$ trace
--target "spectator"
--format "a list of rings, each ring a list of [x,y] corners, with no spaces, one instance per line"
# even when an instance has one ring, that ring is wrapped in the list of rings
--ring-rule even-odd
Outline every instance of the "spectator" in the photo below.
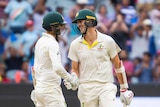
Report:
[[[24,60],[22,64],[21,70],[18,70],[16,71],[14,77],[15,75],[15,82],[18,83],[29,83],[28,76],[28,62],[29,64],[28,60]]]
[[[160,0],[155,0],[154,6],[155,4],[154,8],[150,11],[150,17],[153,24],[160,24]]]
[[[140,9],[139,9],[137,22],[136,23],[132,25],[130,30],[131,32],[131,36],[133,36],[135,31],[138,26],[143,26],[143,22],[144,20],[149,18],[149,14],[147,12],[146,8],[144,7]]]
[[[14,82],[14,77],[15,73],[17,70],[21,70],[21,68],[23,60],[23,56],[21,56],[18,52],[16,48],[15,50],[15,48],[11,46],[11,47],[8,48],[9,54],[10,52],[10,57],[8,57],[4,59],[7,69],[6,68],[7,72],[6,70],[6,75],[10,80]]]
[[[10,0],[0,0],[0,20],[2,28],[6,26],[6,22],[5,24],[6,20],[6,17],[4,11],[4,10],[7,5],[9,1]]]
[[[95,12],[96,8],[93,2],[89,2],[86,6],[86,8]]]
[[[9,34],[8,33],[7,31],[3,30],[2,29],[2,24],[0,20],[0,55],[3,55],[4,51],[4,45],[7,39]]]
[[[28,20],[25,25],[26,26],[26,30],[22,35],[20,39],[21,39],[21,42],[24,55],[25,56],[28,58],[30,58],[30,57],[32,53],[31,52],[33,51],[30,51],[34,49],[32,49],[33,47],[33,46],[36,42],[40,36],[37,31],[38,30],[34,29],[34,22],[32,20]]]
[[[134,83],[132,84],[139,83],[139,81],[138,77],[134,75],[135,74],[135,70],[136,71],[141,67],[142,59],[138,57],[137,57],[132,60],[134,65],[134,70],[132,80],[131,78],[131,82]]]
[[[1,56],[0,59],[0,83],[9,83],[10,82],[9,78],[6,77],[6,71],[5,73],[6,66]]]
[[[135,33],[134,31],[134,36],[130,39],[132,39],[132,50],[130,56],[131,59],[133,59],[137,57],[143,58],[141,57],[143,57],[143,53],[147,51],[148,53],[148,38],[146,38],[143,34],[144,29],[143,26],[138,26],[136,29]]]
[[[122,0],[121,4],[122,3],[121,13],[122,13],[126,16],[124,18],[125,22],[129,28],[133,25],[132,24],[136,23],[137,19],[136,20],[137,16],[137,12],[136,9],[132,6],[130,4],[130,0]]]
[[[154,74],[154,82],[156,83],[160,83],[160,64],[158,64],[155,69]]]
[[[154,58],[153,67],[153,74],[154,80],[153,78],[154,82],[159,83],[160,83],[160,51],[157,51],[157,52]]]
[[[57,6],[56,9],[56,11],[62,14],[63,15],[64,8],[61,6]]]
[[[143,21],[144,31],[143,33],[144,35],[148,40],[148,52],[153,56],[155,56],[156,52],[156,46],[155,41],[155,37],[153,33],[152,27],[152,23],[150,19],[146,19]]]
[[[34,9],[40,0],[26,0],[27,2],[31,4],[32,8]]]
[[[151,56],[149,52],[144,52],[142,60],[142,63],[140,67],[137,71],[135,71],[134,75],[138,77],[139,81],[139,83],[151,83],[153,80],[153,73],[152,69]]]
[[[83,9],[84,9],[89,2],[87,1],[89,0],[76,0],[76,5],[78,10]]]
[[[115,23],[114,21],[110,29],[110,31],[111,35],[116,42],[120,47],[122,50],[127,50],[127,41],[129,38],[129,30],[123,19],[124,19],[123,14],[117,14],[117,17]]]
[[[104,30],[105,34],[109,34],[109,30],[111,26],[112,22],[107,16],[107,7],[105,5],[101,4],[99,7],[98,12],[96,15],[97,19],[100,25],[101,24],[102,25],[103,24],[105,28]]]
[[[40,0],[36,6],[34,10],[33,18],[34,24],[34,29],[38,31],[38,32],[40,36],[43,31],[44,33],[44,29],[41,27],[43,18],[50,10],[47,6],[46,8],[46,0]]]
[[[147,11],[148,12],[153,9],[154,5],[153,5],[155,1],[156,0],[135,0],[137,1],[136,5],[136,9],[139,10],[140,8],[144,8],[144,6]]]
[[[69,11],[69,15],[68,16],[64,16],[64,20],[67,22],[67,26],[69,26],[70,30],[69,35],[68,39],[69,37],[69,43],[78,36],[79,33],[76,25],[71,23],[73,22],[72,21],[76,15],[77,10],[78,11],[76,8],[73,8]]]
[[[14,47],[12,48],[16,49],[17,52],[21,55],[25,54],[23,52],[23,50],[21,46],[21,34],[16,34],[12,32],[13,33],[10,33],[6,41],[5,40],[4,49],[5,49],[4,52],[3,56],[6,58],[10,57],[11,56],[9,50],[10,47]]]
[[[25,24],[28,19],[32,17],[32,14],[33,12],[31,4],[30,5],[27,1],[23,0],[11,0],[7,5],[4,11],[6,13],[8,21],[8,25],[12,32],[17,33],[23,33],[25,30]]]
[[[159,50],[160,48],[160,28],[159,30],[160,26],[160,0],[155,0],[154,6],[155,5],[153,9],[151,10],[150,14],[150,18],[152,23],[152,27],[153,33],[155,37],[155,39],[156,49]]]
[[[119,2],[115,4],[115,11],[116,15],[115,13],[116,17],[115,15],[116,18],[117,14],[121,14],[121,12],[122,4]]]

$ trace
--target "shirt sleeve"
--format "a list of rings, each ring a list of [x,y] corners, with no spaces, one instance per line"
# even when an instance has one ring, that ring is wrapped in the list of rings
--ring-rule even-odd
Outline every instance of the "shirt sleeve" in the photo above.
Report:
[[[114,58],[121,50],[120,48],[115,41],[111,38],[109,42],[109,48],[108,46],[109,50],[108,52],[110,57],[110,58]]]
[[[65,69],[62,65],[60,57],[59,47],[58,46],[54,46],[52,45],[50,46],[49,47],[49,55],[51,59],[53,70],[62,78],[68,80],[70,80],[71,76]]]

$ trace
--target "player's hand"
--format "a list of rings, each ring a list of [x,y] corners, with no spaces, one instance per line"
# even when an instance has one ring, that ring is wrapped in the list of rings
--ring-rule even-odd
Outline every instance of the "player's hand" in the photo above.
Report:
[[[127,106],[128,104],[129,106],[133,98],[134,94],[131,90],[126,90],[128,89],[124,90],[121,90],[120,93],[120,98],[121,102]]]
[[[78,88],[79,84],[79,80],[76,73],[72,72],[71,75],[72,75],[72,79],[71,83],[72,87],[72,90],[76,90]]]
[[[63,82],[65,86],[68,90],[72,89],[72,86],[70,82],[66,80],[63,80]]]
[[[70,87],[69,83],[71,84],[71,88],[72,90],[76,90],[78,87],[79,86],[79,80],[76,73],[73,72],[71,73],[71,78],[69,80],[65,80],[66,86],[68,86],[66,87],[68,90]],[[68,83],[68,82],[70,82]],[[65,85],[65,84],[64,85]]]

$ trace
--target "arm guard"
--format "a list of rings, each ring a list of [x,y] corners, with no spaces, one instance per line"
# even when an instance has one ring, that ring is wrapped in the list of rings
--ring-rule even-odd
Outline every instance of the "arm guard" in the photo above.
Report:
[[[126,75],[124,66],[123,65],[121,60],[121,67],[119,69],[115,69],[116,74],[117,73],[120,73],[122,75],[122,79],[123,83],[121,84],[120,85],[120,89],[122,89],[126,88],[127,89],[128,88],[128,84]]]

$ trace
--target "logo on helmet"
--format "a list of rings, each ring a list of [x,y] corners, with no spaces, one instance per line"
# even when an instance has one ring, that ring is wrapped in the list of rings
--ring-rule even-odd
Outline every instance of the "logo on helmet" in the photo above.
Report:
[[[78,17],[79,13],[80,12],[77,12],[75,17]]]

